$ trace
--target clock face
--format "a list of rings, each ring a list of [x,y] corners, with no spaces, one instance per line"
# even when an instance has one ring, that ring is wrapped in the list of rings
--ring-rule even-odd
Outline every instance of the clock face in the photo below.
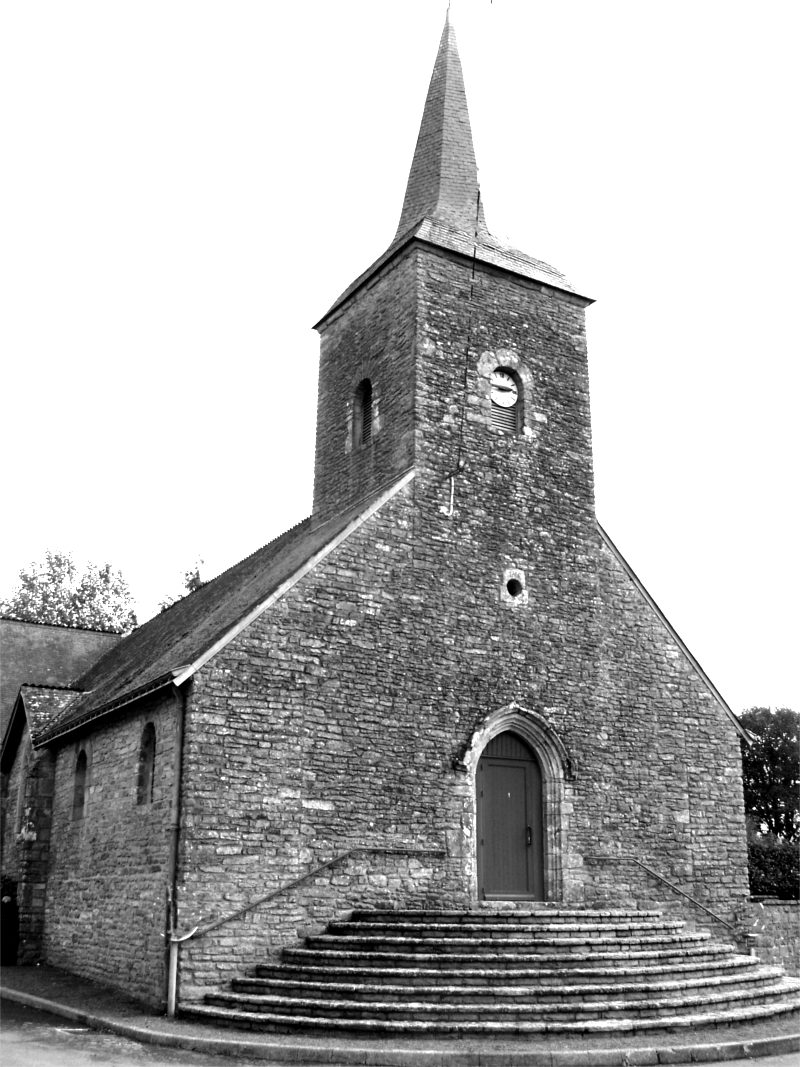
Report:
[[[500,407],[509,408],[516,404],[518,397],[518,388],[516,382],[511,374],[501,369],[497,369],[492,372],[491,379],[491,400]]]

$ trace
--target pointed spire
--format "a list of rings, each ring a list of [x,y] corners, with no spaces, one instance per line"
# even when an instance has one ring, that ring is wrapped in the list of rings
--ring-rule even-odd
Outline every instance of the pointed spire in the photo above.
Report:
[[[424,217],[435,219],[457,230],[468,233],[487,233],[483,210],[479,197],[477,169],[461,66],[454,30],[450,23],[449,8],[429,88],[408,182],[396,240]]]

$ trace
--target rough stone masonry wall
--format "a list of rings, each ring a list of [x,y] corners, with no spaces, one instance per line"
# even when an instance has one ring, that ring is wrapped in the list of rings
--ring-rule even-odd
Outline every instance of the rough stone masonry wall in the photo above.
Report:
[[[31,748],[29,731],[26,724],[20,738],[14,761],[3,781],[2,808],[2,874],[18,881],[19,873],[18,835],[23,814],[24,796],[20,791],[20,787],[23,782],[27,763],[31,760]]]
[[[739,742],[734,727],[676,645],[670,633],[599,538],[594,513],[588,377],[581,302],[500,274],[459,265],[441,255],[420,255],[418,467],[428,476],[417,480],[417,569],[428,553],[426,589],[442,589],[447,607],[460,606],[462,613],[449,615],[457,648],[468,650],[460,624],[465,614],[492,619],[488,629],[472,625],[473,652],[485,665],[471,688],[476,714],[511,699],[542,713],[568,747],[575,767],[574,818],[563,841],[566,896],[593,902],[609,890],[619,900],[628,890],[642,905],[658,903],[663,894],[642,871],[589,865],[597,853],[651,859],[657,868],[729,919],[748,892]],[[489,377],[498,365],[517,374],[526,407],[522,434],[506,435],[490,426]],[[503,579],[510,569],[525,574],[526,593],[511,605],[503,596]],[[469,654],[452,663],[456,675],[470,675]],[[493,618],[489,605],[498,598],[507,611]],[[450,515],[448,474],[453,472],[453,507]]]
[[[372,279],[359,294],[356,305],[347,304],[322,331],[320,360],[314,495],[314,515],[322,521],[342,511],[409,467],[413,457],[413,349],[415,318],[413,260],[405,259],[390,265],[380,277]],[[355,441],[353,426],[355,393],[360,382],[366,378],[372,383],[373,432],[368,446]]]
[[[453,726],[439,720],[427,689],[424,709],[412,704],[413,663],[423,669],[420,633],[408,635],[408,609],[419,610],[410,569],[409,487],[397,497],[212,660],[197,675],[186,726],[180,904],[181,928],[214,920],[282,886],[353,847],[367,850],[272,904],[258,908],[251,919],[228,925],[182,949],[181,999],[197,997],[280,947],[360,904],[467,905],[457,858],[439,855],[460,832],[459,814],[442,806],[442,784],[456,778],[448,762],[454,746]],[[382,849],[430,849],[431,853],[396,856]]]
[[[782,900],[775,898],[755,898],[748,902],[742,913],[742,924],[752,937],[752,948],[756,955],[765,962],[782,966],[788,975],[800,976],[800,900]]]
[[[165,869],[175,753],[176,704],[172,698],[151,702],[57,751],[52,849],[47,891],[45,946],[47,962],[108,985],[117,986],[150,1004],[162,1003],[164,990],[166,892]],[[147,722],[155,724],[156,748],[152,803],[137,805],[137,776],[142,730]],[[88,792],[83,819],[73,818],[75,764],[81,747],[89,754]]]
[[[16,882],[16,895],[19,919],[19,939],[17,961],[22,964],[36,963],[41,959],[45,904],[45,891],[49,857],[54,780],[54,766],[51,753],[32,751],[27,724],[23,729],[16,756],[5,786],[3,821],[2,874]]]
[[[614,856],[618,862],[590,861],[593,876],[587,890],[594,899],[627,896],[642,907],[659,903],[673,911],[677,905],[692,922],[705,923],[703,915],[630,861],[633,857],[644,862],[727,921],[735,923],[737,911],[749,895],[739,739],[733,725],[611,551],[603,543],[598,552],[603,637],[594,728],[586,731],[584,749],[594,777],[585,801],[594,808],[592,857]]]
[[[240,926],[226,926],[183,950],[181,996],[190,1000],[331,917],[366,901],[458,907],[475,905],[475,785],[455,768],[476,732],[511,703],[532,711],[561,739],[575,771],[557,845],[564,879],[558,890],[563,900],[593,902],[613,892],[617,873],[605,875],[587,861],[601,849],[624,856],[661,854],[695,882],[727,875],[737,859],[730,827],[742,794],[730,761],[738,750],[732,729],[629,581],[605,554],[594,520],[587,367],[580,300],[482,268],[428,250],[411,253],[416,272],[416,371],[396,387],[416,390],[415,479],[205,666],[197,677],[187,726],[180,908],[182,927],[218,917],[294,879],[349,847],[388,845],[444,848],[446,856],[413,872],[389,856],[361,858],[293,894],[277,911],[266,905]],[[518,373],[525,395],[525,432],[511,436],[491,427],[490,375],[496,365]],[[511,599],[504,589],[510,568],[524,580],[524,595]],[[735,868],[722,893],[737,892]],[[617,900],[639,893],[639,885],[618,891]],[[705,854],[727,855],[730,866]]]

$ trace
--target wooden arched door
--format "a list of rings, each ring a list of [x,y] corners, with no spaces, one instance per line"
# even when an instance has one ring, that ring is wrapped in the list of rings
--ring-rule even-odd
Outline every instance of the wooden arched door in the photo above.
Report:
[[[541,768],[534,754],[520,737],[512,732],[505,732],[493,738],[485,748],[479,761],[476,776],[478,891],[481,899],[544,900],[544,863]]]

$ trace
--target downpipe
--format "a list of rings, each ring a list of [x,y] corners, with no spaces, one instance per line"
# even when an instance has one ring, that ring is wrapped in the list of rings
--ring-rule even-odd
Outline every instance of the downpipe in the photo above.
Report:
[[[166,1004],[168,1017],[174,1017],[177,1007],[179,944],[194,933],[180,937],[177,932],[177,889],[178,855],[180,827],[184,737],[188,687],[176,688],[174,692],[178,703],[173,784],[166,878],[167,913],[166,920],[166,939],[168,946]]]

